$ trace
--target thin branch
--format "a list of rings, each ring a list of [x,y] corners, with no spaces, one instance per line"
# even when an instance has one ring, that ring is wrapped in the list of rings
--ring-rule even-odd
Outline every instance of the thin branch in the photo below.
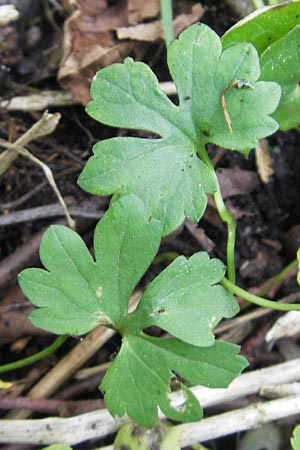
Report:
[[[220,438],[225,436],[259,427],[263,424],[276,420],[292,416],[300,413],[300,395],[292,397],[287,397],[282,399],[261,403],[253,404],[245,408],[236,410],[222,414],[206,419],[201,422],[188,424],[179,425],[178,427],[181,432],[181,446],[185,447],[198,442],[205,442],[209,440]]]
[[[95,438],[102,438],[117,431],[121,426],[129,421],[128,416],[116,420],[111,417],[107,410],[100,410],[66,419],[54,418],[27,421],[21,420],[6,420],[0,421],[0,442],[21,442],[50,444],[61,441],[62,436],[65,444],[77,444]],[[243,409],[220,415],[198,422],[178,426],[182,432],[181,445],[186,446],[200,441],[204,441],[240,431],[256,427],[264,423],[300,413],[300,395],[269,402],[256,404]],[[299,381],[300,377],[299,365],[300,359],[296,359],[285,363],[276,365],[269,368],[251,372],[240,376],[226,389],[210,389],[199,386],[191,389],[204,408],[246,396],[257,393],[272,380],[272,385],[288,383]],[[182,402],[183,394],[176,393],[173,404],[179,406]],[[114,447],[106,447],[107,450]],[[160,413],[161,418],[165,417]]]
[[[26,397],[18,396],[0,395],[0,410],[9,410],[13,408],[18,409],[31,409],[32,411],[45,413],[65,417],[85,413],[103,408],[103,400],[100,399],[96,400],[84,400],[70,401],[58,399],[33,399]]]
[[[59,121],[61,116],[59,113],[51,114],[45,111],[41,119],[37,122],[29,129],[18,139],[16,140],[15,145],[22,147],[26,145],[30,142],[41,137],[52,133],[55,129]],[[7,170],[18,155],[18,153],[16,149],[11,148],[11,149],[4,151],[0,156],[0,177]]]
[[[65,106],[70,106],[78,103],[72,96],[68,91],[46,91],[46,90],[41,93],[19,96],[13,97],[9,99],[2,99],[0,102],[0,107],[8,111],[41,111],[49,108]]]
[[[10,111],[42,111],[48,108],[67,106],[71,106],[79,103],[72,96],[68,91],[44,91],[41,93],[32,94],[13,97],[9,99],[0,99],[0,108]],[[167,95],[173,96],[177,94],[176,88],[174,82],[161,82],[159,85],[161,90]]]
[[[0,145],[5,148],[13,150],[30,160],[42,168],[45,174],[48,181],[55,193],[62,207],[67,220],[68,224],[72,229],[76,229],[75,221],[71,217],[69,213],[68,209],[63,198],[58,189],[53,175],[51,169],[44,163],[36,157],[30,153],[27,149],[16,144],[12,144],[0,138]]]
[[[0,227],[28,221],[38,220],[38,219],[58,216],[65,215],[65,212],[61,204],[54,203],[55,204],[51,204],[32,208],[25,209],[0,216]],[[69,209],[69,213],[76,217],[83,217],[93,219],[100,219],[103,215],[105,211],[89,210],[81,207],[71,206],[67,209]]]
[[[292,416],[300,413],[300,395],[290,397],[286,397],[282,399],[253,404],[247,407],[211,417],[202,421],[178,425],[177,428],[181,434],[180,441],[181,449],[199,442],[204,442],[219,438],[240,432],[260,427],[263,424],[276,420]],[[102,447],[96,450],[115,450],[113,445]]]

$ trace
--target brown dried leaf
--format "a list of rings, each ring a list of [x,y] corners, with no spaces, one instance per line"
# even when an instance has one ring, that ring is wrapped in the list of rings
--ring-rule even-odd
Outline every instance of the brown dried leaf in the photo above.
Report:
[[[175,18],[173,22],[174,32],[175,37],[179,35],[183,30],[192,24],[200,20],[204,13],[205,12],[201,4],[197,3],[197,4],[193,5],[190,12],[180,14]]]
[[[154,42],[163,40],[164,33],[163,32],[163,27],[161,21],[156,21],[149,23],[144,23],[133,26],[127,27],[121,27],[117,29],[117,35],[118,39],[122,40],[126,39],[140,41],[150,42]]]
[[[163,26],[161,21],[154,21],[154,22],[128,27],[121,27],[117,29],[117,35],[120,40],[126,39],[149,42],[164,41],[164,35]],[[203,7],[199,4],[197,4],[192,6],[190,13],[183,13],[176,17],[173,23],[174,29],[174,33],[175,37],[179,35],[183,30],[200,19],[204,12]]]
[[[232,203],[228,198],[225,203],[227,208],[232,216],[234,217],[234,219],[238,220],[243,217],[246,216],[250,217],[254,215],[254,213],[249,211],[245,209],[238,208],[232,204]]]
[[[252,171],[243,170],[238,167],[233,168],[221,168],[217,170],[217,176],[219,181],[223,199],[236,195],[248,194],[257,188],[259,184],[259,180],[256,173]]]
[[[58,74],[58,80],[62,86],[70,91],[75,99],[85,104],[90,100],[90,96],[89,89],[92,78],[97,70],[115,62],[120,62],[134,50],[137,52],[136,45],[131,42],[120,42],[116,40],[114,32],[118,27],[128,25],[127,18],[126,1],[122,0],[110,8],[105,0],[77,0],[80,8],[72,14],[65,24],[63,54]]]
[[[128,18],[128,25],[134,25],[139,23],[146,19],[152,19],[158,16],[160,9],[160,0],[143,1],[145,0],[127,0]]]
[[[195,223],[190,220],[186,218],[184,224],[190,233],[201,246],[203,250],[208,251],[206,252],[211,253],[215,247],[215,243],[207,236],[204,230],[205,229],[200,228],[197,223]]]
[[[228,200],[229,197],[237,195],[244,195],[253,191],[259,184],[259,180],[257,174],[252,171],[243,170],[238,167],[233,168],[220,168],[216,171],[223,199],[226,199],[226,205],[233,217],[237,220],[244,216],[253,215],[249,211],[238,209]],[[216,212],[213,196],[208,195],[208,207],[205,213],[205,218],[216,227],[222,228],[222,223],[219,216]]]
[[[162,23],[158,21],[134,27],[129,26],[137,20],[148,19],[158,13],[159,0],[148,2],[137,0],[122,0],[110,7],[106,0],[77,0],[80,8],[65,22],[63,54],[58,74],[58,81],[63,87],[71,92],[74,98],[85,105],[90,99],[90,84],[95,73],[102,68],[116,62],[121,62],[130,54],[137,60],[142,59],[149,45],[147,42],[152,42],[163,39]],[[193,5],[191,9],[179,2],[179,14],[174,21],[174,32],[176,36],[185,28],[200,19],[203,13],[203,9],[200,4]],[[118,38],[114,35],[117,30]]]
[[[12,66],[17,65],[20,61],[22,57],[22,52],[18,40],[18,32],[16,26],[12,25],[7,25],[0,28],[0,61],[2,65],[6,66]]]
[[[22,336],[47,334],[44,331],[33,326],[29,320],[28,317],[34,307],[29,302],[24,299],[24,295],[18,287],[13,287],[5,292],[1,301],[0,312],[0,346],[5,345],[3,344],[14,342]]]

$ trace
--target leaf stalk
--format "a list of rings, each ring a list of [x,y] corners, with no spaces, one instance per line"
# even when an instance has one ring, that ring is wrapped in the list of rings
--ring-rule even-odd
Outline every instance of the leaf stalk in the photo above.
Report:
[[[214,178],[216,187],[216,191],[213,195],[215,203],[218,213],[221,218],[227,225],[227,229],[228,233],[227,238],[226,256],[227,262],[227,269],[228,279],[233,283],[235,283],[235,265],[234,254],[235,250],[236,230],[236,225],[235,220],[227,208],[224,202],[221,191],[218,179],[213,164],[210,159],[203,145],[198,149],[198,153],[201,158],[206,164],[210,171],[213,178]]]
[[[11,363],[5,364],[0,366],[0,373],[2,373],[17,369],[31,364],[43,358],[44,358],[52,353],[56,350],[67,340],[68,336],[64,335],[62,335],[57,338],[52,344],[41,351],[33,355],[17,361]]]
[[[246,300],[251,303],[253,303],[262,307],[282,311],[300,311],[300,304],[289,304],[281,303],[263,298],[246,291],[233,283],[225,277],[221,280],[221,284],[230,292]]]
[[[168,47],[170,43],[174,40],[173,23],[172,2],[172,0],[161,0],[161,14],[163,23],[164,35],[165,35],[166,47]]]

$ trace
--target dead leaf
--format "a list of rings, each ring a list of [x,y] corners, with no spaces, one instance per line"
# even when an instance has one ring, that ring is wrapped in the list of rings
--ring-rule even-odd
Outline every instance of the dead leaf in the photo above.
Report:
[[[205,12],[200,3],[193,5],[190,12],[188,13],[189,12],[182,13],[175,17],[173,26],[174,28],[174,34],[176,38],[185,28],[186,28],[192,24],[200,20],[204,13]]]
[[[163,31],[163,27],[161,21],[154,21],[154,22],[136,25],[137,26],[125,27],[121,27],[117,29],[117,35],[118,39],[123,40],[127,39],[132,40],[140,41],[153,42],[161,41],[164,35]]]
[[[208,251],[206,252],[211,253],[215,247],[215,243],[207,236],[204,230],[198,226],[198,224],[186,218],[184,224],[190,233],[196,240],[201,246],[203,250]]]
[[[238,167],[232,168],[223,168],[217,169],[217,175],[220,185],[222,196],[225,199],[232,196],[239,195],[247,194],[251,192],[257,188],[259,184],[259,180],[257,175],[254,171],[243,170]]]
[[[121,42],[117,41],[114,32],[118,27],[128,25],[127,18],[126,1],[122,0],[110,7],[106,0],[77,0],[80,8],[73,13],[69,19],[65,22],[63,46],[63,55],[58,73],[58,80],[61,85],[72,93],[73,97],[85,105],[90,99],[90,95],[89,90],[91,81],[97,70],[113,63],[123,61],[126,56],[134,50],[135,52],[134,57],[138,56],[136,45],[132,42],[127,41]]]
[[[256,173],[252,171],[243,170],[238,167],[232,168],[220,168],[216,171],[223,199],[227,199],[225,203],[233,217],[237,220],[244,216],[251,216],[253,213],[243,209],[243,210],[236,208],[228,199],[229,197],[237,195],[244,195],[253,191],[259,184],[259,179]],[[205,219],[218,228],[223,229],[223,224],[216,210],[215,203],[212,195],[208,195],[208,206],[205,213]]]
[[[117,33],[118,39],[122,40],[126,39],[149,42],[164,41],[164,34],[162,22],[160,20],[149,23],[141,24],[135,26],[127,27],[121,27],[117,29]],[[174,32],[175,38],[186,28],[197,21],[203,16],[204,10],[200,4],[195,4],[197,5],[193,5],[190,13],[184,13],[177,16],[173,22]]]
[[[1,61],[1,65],[8,66],[8,67],[17,65],[23,57],[18,40],[18,33],[17,29],[15,25],[11,24],[12,25],[7,25],[0,28],[0,47]]]
[[[248,217],[250,217],[254,215],[254,213],[246,210],[247,209],[242,209],[235,206],[233,204],[228,198],[225,203],[227,208],[232,216],[234,217],[234,219],[238,220],[245,216]]]
[[[40,329],[33,326],[28,318],[33,309],[33,307],[25,298],[19,287],[14,286],[6,290],[1,301],[0,312],[0,346],[9,343],[14,342],[22,336],[41,335],[48,334]]]
[[[158,16],[160,9],[160,0],[143,1],[145,0],[128,0],[127,4],[128,14],[128,25],[135,25],[147,19],[152,19]]]
[[[141,60],[149,47],[149,42],[154,42],[158,40],[163,40],[163,34],[161,22],[157,21],[132,27],[131,25],[137,21],[156,17],[159,11],[159,4],[158,0],[147,2],[139,0],[120,0],[112,6],[105,0],[78,0],[79,7],[65,23],[64,32],[63,55],[58,73],[58,81],[63,87],[71,92],[74,98],[85,105],[90,99],[90,84],[95,73],[102,68],[116,62],[122,62],[129,54],[137,60]],[[196,4],[191,7],[179,0],[174,2],[174,10],[179,12],[174,21],[174,32],[176,37],[184,28],[199,20],[204,11],[200,4]]]

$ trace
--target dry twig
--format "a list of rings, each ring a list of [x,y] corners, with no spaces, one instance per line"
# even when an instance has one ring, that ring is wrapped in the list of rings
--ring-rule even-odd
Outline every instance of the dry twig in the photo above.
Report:
[[[33,162],[42,168],[45,174],[48,181],[55,193],[62,207],[67,220],[68,224],[70,228],[74,229],[76,228],[75,221],[71,217],[67,207],[64,200],[57,187],[54,177],[50,168],[44,163],[36,157],[30,153],[27,149],[16,144],[12,144],[0,138],[0,145],[5,148],[15,151]]]
[[[0,442],[23,442],[49,444],[62,441],[67,444],[77,444],[95,438],[102,438],[117,431],[123,424],[129,421],[128,417],[116,420],[111,417],[107,410],[100,410],[66,419],[52,418],[37,420],[23,421],[5,420],[1,422],[0,433]],[[181,446],[183,447],[200,441],[204,441],[256,427],[264,423],[300,413],[300,394],[269,402],[256,404],[239,410],[223,414],[190,424],[177,425],[181,432]],[[211,389],[200,386],[192,388],[193,393],[200,401],[204,408],[229,401],[249,395],[257,393],[272,380],[272,385],[289,383],[300,380],[299,364],[300,359],[296,359],[285,363],[276,365],[272,367],[247,373],[240,376],[226,389]],[[182,403],[183,393],[177,393],[173,398],[172,404],[177,407]],[[110,446],[106,450],[114,448]],[[161,418],[165,417],[160,413]]]
[[[41,137],[52,133],[55,129],[59,121],[61,116],[59,113],[51,114],[45,111],[41,119],[36,123],[28,130],[15,142],[15,145],[22,147],[26,146],[30,142]],[[15,160],[18,155],[18,151],[14,147],[3,152],[0,156],[0,177],[10,167],[11,163]],[[1,108],[1,102],[0,105]]]
[[[0,216],[0,226],[6,226],[18,223],[52,217],[64,215],[65,212],[61,204],[54,203],[56,204],[51,204],[27,209],[14,212]],[[68,209],[70,214],[74,215],[72,216],[83,217],[93,219],[98,219],[104,215],[104,211],[92,210],[87,210],[81,207],[75,206],[70,206]]]

